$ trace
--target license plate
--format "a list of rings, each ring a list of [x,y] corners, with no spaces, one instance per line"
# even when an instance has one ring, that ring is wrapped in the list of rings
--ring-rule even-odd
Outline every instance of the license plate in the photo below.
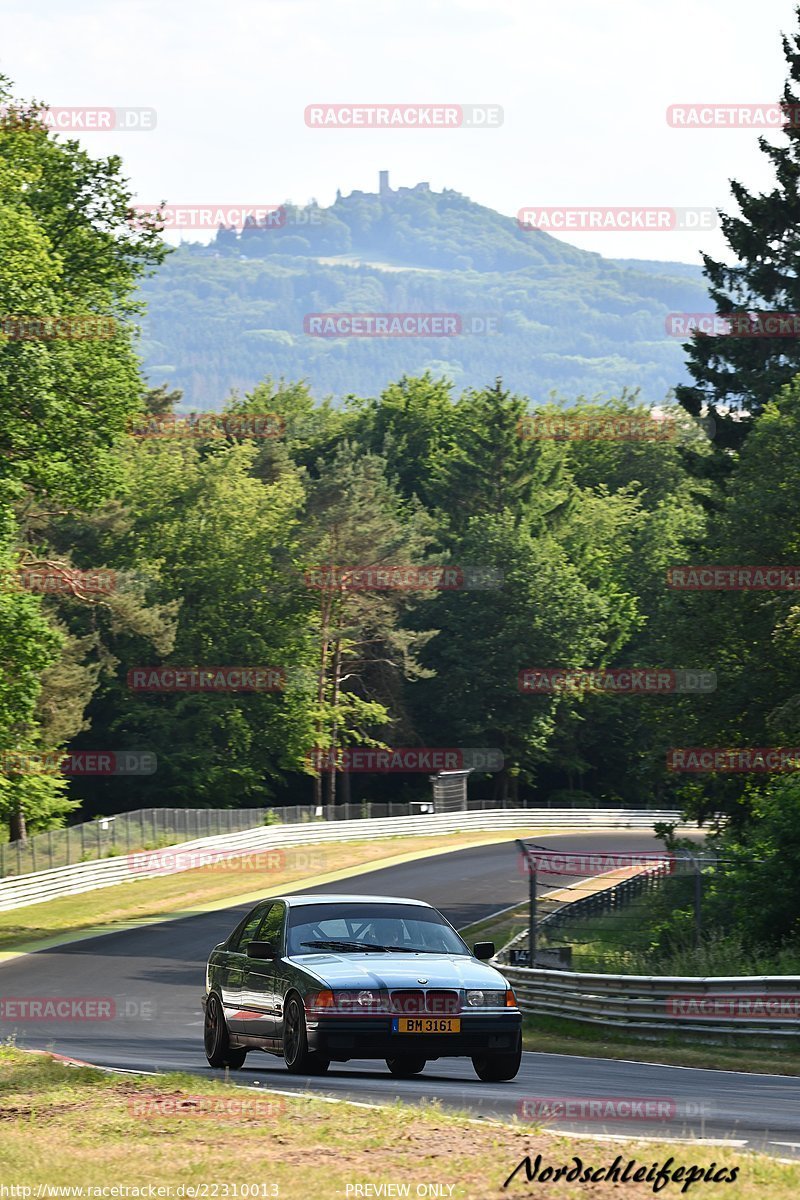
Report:
[[[461,1033],[461,1023],[460,1018],[409,1017],[405,1018],[392,1018],[392,1032],[407,1034],[438,1034]]]

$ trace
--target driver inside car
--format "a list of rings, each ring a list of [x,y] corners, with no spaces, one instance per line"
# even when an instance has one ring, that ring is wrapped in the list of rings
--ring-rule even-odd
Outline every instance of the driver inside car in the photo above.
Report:
[[[373,921],[360,939],[372,945],[405,946],[407,941],[402,923],[390,918],[382,918]]]

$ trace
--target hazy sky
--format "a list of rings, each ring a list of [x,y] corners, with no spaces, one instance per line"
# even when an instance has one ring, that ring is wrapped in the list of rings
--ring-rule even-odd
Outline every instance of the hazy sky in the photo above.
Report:
[[[0,69],[16,82],[18,93],[56,105],[147,106],[157,109],[157,128],[150,132],[85,133],[84,144],[98,153],[120,152],[141,203],[229,204],[332,203],[336,188],[376,190],[378,169],[389,169],[393,186],[427,180],[436,191],[448,186],[511,216],[524,206],[612,206],[729,207],[728,179],[735,176],[751,188],[767,187],[772,179],[752,129],[728,128],[683,130],[667,126],[666,106],[678,103],[775,103],[786,74],[779,33],[797,27],[791,0],[605,0],[563,0],[549,5],[521,0],[232,0],[0,0]],[[502,128],[481,130],[311,129],[303,122],[306,105],[319,102],[499,104],[505,112]],[[564,239],[609,256],[697,261],[699,249],[722,252],[718,232],[573,232]]]

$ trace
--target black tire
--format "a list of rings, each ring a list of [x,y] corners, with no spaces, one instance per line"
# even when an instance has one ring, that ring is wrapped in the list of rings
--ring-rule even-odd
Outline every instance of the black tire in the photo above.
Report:
[[[204,1041],[207,1060],[212,1067],[238,1069],[242,1067],[247,1054],[247,1049],[231,1048],[228,1030],[221,1001],[215,993],[211,993],[207,998],[204,1023]]]
[[[309,1052],[308,1046],[304,1007],[298,995],[291,995],[285,1003],[283,1018],[283,1050],[284,1060],[288,1071],[294,1074],[321,1074],[327,1071],[330,1064],[329,1060],[316,1053]]]
[[[419,1074],[424,1070],[427,1060],[421,1057],[405,1056],[385,1059],[386,1064],[390,1072],[395,1076],[401,1078],[409,1078]]]
[[[476,1073],[482,1082],[496,1082],[509,1081],[515,1078],[519,1071],[521,1063],[522,1043],[520,1035],[517,1047],[514,1052],[504,1053],[492,1053],[472,1056],[472,1062]]]

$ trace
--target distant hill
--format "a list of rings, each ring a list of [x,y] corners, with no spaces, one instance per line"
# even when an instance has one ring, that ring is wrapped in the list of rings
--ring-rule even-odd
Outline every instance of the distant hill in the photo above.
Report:
[[[539,230],[523,231],[515,220],[478,205],[455,191],[431,192],[425,184],[391,191],[383,179],[379,193],[354,192],[328,207],[284,205],[279,220],[219,231],[212,244],[183,243],[142,290],[148,306],[140,348],[150,382],[183,388],[186,408],[219,408],[231,388],[248,389],[265,376],[307,379],[315,395],[374,394],[398,376],[430,370],[450,377],[458,387],[484,385],[500,374],[508,386],[542,400],[553,390],[566,397],[617,393],[624,386],[641,388],[644,399],[658,403],[686,374],[680,341],[665,334],[664,319],[669,311],[705,311],[710,307],[700,269],[689,264],[611,259],[573,247]],[[456,313],[469,325],[475,315],[489,315],[494,332],[437,337],[318,337],[303,331],[307,314],[326,313]]]

